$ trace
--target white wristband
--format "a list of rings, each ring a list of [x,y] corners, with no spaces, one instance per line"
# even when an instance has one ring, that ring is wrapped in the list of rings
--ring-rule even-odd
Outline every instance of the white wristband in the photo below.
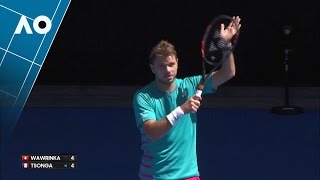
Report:
[[[180,106],[178,106],[178,107],[171,112],[171,113],[166,116],[166,117],[168,120],[172,125],[173,127],[177,122],[184,114],[184,113]]]

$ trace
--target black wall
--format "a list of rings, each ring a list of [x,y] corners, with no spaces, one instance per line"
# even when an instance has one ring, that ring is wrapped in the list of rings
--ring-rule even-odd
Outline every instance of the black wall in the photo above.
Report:
[[[38,84],[97,84],[120,85],[143,85],[154,78],[147,64],[150,48],[162,39],[167,39],[176,45],[180,62],[179,73],[180,77],[197,74],[201,71],[200,42],[206,26],[214,16],[219,14],[240,15],[242,19],[241,33],[238,45],[235,50],[237,70],[237,76],[227,83],[238,85],[282,85],[284,80],[283,52],[285,47],[285,42],[282,36],[282,26],[287,25],[293,26],[293,33],[289,45],[292,50],[289,60],[289,80],[291,85],[314,86],[320,86],[320,62],[317,52],[320,48],[320,30],[319,22],[320,16],[315,2],[302,1],[295,3],[289,1],[285,2],[267,1],[248,2],[242,1],[225,1],[221,2],[213,1],[208,2],[202,1],[159,1],[132,3],[121,1],[90,1],[72,1],[50,50],[45,63],[37,79]]]

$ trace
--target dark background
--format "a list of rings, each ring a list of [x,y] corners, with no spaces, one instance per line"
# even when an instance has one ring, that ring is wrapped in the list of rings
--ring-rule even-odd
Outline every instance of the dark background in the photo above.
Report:
[[[118,85],[142,85],[152,80],[153,76],[148,66],[148,57],[150,50],[159,40],[164,39],[168,40],[175,44],[180,61],[179,77],[201,73],[201,65],[200,42],[206,26],[217,14],[239,15],[242,19],[241,35],[237,46],[235,50],[237,71],[236,77],[227,83],[235,85],[283,85],[284,79],[283,51],[286,47],[292,50],[289,57],[289,83],[294,86],[320,86],[320,62],[317,54],[320,38],[319,22],[320,16],[315,2],[301,1],[297,2],[285,1],[258,1],[254,2],[238,1],[167,1],[137,2],[115,1],[89,1],[72,1],[50,50],[45,63],[37,79],[37,84],[95,84]],[[282,35],[282,28],[285,24],[293,26],[293,32],[289,41],[284,39]]]

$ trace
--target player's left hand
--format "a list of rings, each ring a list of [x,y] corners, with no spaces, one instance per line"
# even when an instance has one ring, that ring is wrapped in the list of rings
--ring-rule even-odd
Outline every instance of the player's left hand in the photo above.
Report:
[[[235,21],[230,22],[228,26],[227,27],[226,29],[224,24],[221,24],[220,32],[220,36],[227,42],[230,42],[234,35],[239,31],[241,26],[240,21],[241,20],[239,16],[233,16],[233,20]]]

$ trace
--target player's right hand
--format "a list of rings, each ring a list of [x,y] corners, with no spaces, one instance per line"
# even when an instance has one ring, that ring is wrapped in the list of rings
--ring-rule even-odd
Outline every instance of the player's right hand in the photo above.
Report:
[[[202,98],[200,96],[196,95],[193,96],[187,100],[181,105],[180,104],[181,109],[184,111],[184,115],[185,114],[193,112],[197,112],[197,111],[199,108],[201,104],[200,102]]]

